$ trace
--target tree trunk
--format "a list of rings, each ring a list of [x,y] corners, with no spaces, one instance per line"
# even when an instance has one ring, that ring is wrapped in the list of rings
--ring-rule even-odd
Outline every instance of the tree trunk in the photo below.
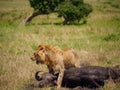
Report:
[[[23,24],[24,22],[24,26],[25,25],[30,22],[33,18],[41,14],[40,12],[33,12],[35,13],[31,13],[33,14],[29,16],[24,20]]]

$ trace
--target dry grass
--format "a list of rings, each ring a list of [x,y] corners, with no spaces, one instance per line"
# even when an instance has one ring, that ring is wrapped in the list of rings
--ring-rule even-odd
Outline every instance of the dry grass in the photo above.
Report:
[[[78,52],[80,59],[81,62],[86,64],[89,65],[112,66],[116,65],[120,63],[120,5],[118,4],[119,0],[110,1],[112,0],[84,0],[87,2],[91,4],[92,4],[94,10],[90,15],[88,18],[88,23],[84,25],[68,25],[64,26],[60,23],[64,20],[56,17],[58,16],[54,13],[49,15],[42,15],[33,19],[33,21],[28,25],[26,27],[21,25],[21,23],[25,17],[32,13],[32,8],[29,7],[29,4],[27,0],[1,0],[0,3],[0,90],[20,90],[32,83],[34,83],[34,73],[38,70],[48,71],[45,65],[36,65],[34,61],[33,63],[30,59],[30,55],[31,56],[33,52],[39,44],[48,44],[57,45],[62,48],[73,48]],[[111,82],[107,82],[103,90],[118,90],[120,89],[119,84],[117,85]],[[51,88],[46,88],[48,89],[44,89],[42,90],[47,90]]]

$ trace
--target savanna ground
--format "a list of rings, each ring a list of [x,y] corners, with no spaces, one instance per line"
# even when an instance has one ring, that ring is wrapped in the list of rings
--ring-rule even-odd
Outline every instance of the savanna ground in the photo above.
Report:
[[[29,25],[25,26],[22,25],[22,22],[25,18],[26,17],[32,13],[33,9],[31,8],[30,8],[28,0],[0,0],[0,90],[24,90],[24,88],[30,84],[34,79],[34,73],[38,70],[48,71],[45,65],[36,65],[34,61],[33,63],[30,59],[30,57],[33,53],[33,52],[39,44],[46,44],[57,45],[62,48],[73,48],[78,52],[81,62],[86,62],[91,65],[109,66],[113,66],[119,64],[120,64],[120,0],[85,0],[85,2],[90,3],[93,7],[93,11],[89,16],[87,19],[87,24],[72,25],[68,25],[64,26],[60,23],[64,20],[61,18],[57,18],[57,14],[43,15],[37,17],[33,19],[33,20]],[[101,89],[106,90],[120,90],[120,84],[115,84],[111,82],[106,82],[106,85]],[[43,90],[47,90],[51,88],[45,88],[47,89],[43,89]]]

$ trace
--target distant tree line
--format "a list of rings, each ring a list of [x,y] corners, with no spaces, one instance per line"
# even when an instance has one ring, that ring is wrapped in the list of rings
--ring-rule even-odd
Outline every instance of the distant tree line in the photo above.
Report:
[[[91,11],[92,13],[92,9],[91,5],[84,3],[84,1],[82,0],[29,0],[31,6],[34,10],[35,11],[31,14],[33,15],[28,16],[25,20],[24,22],[25,24],[29,22],[35,17],[39,15],[53,13],[53,12],[57,12],[58,13],[58,17],[63,17],[64,19],[63,24],[66,25],[64,24],[69,24],[73,23],[77,21],[79,23],[81,19],[84,19],[83,23],[84,22],[85,24],[86,20],[85,18],[90,14]]]

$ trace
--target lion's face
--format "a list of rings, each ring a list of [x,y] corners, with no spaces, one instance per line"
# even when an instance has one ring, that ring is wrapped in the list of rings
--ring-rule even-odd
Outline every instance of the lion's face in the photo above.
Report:
[[[40,64],[38,63],[44,64],[45,60],[45,54],[43,50],[38,50],[38,52],[37,50],[31,58],[33,61],[36,61],[36,64]]]

